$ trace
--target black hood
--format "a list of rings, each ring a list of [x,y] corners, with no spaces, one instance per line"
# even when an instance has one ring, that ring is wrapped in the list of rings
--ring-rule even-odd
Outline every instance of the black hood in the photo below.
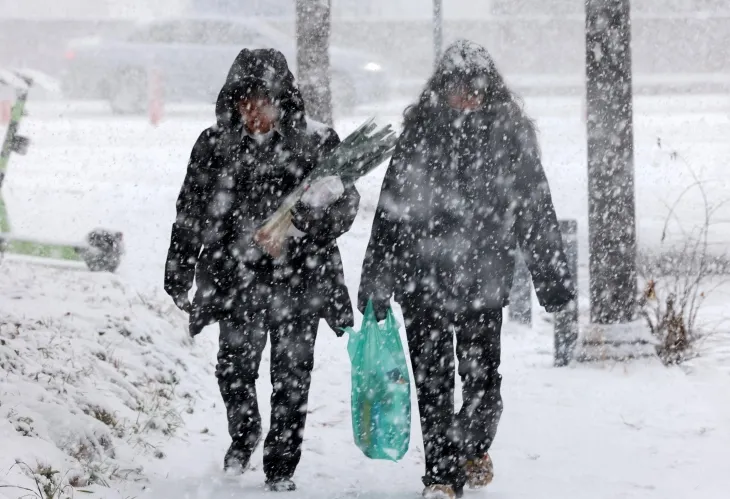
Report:
[[[304,102],[283,54],[275,49],[243,49],[234,61],[216,102],[216,113],[218,125],[225,128],[235,128],[240,122],[240,116],[236,108],[240,99],[248,95],[266,95],[276,104],[280,111],[279,130],[285,136],[302,132],[306,127]]]

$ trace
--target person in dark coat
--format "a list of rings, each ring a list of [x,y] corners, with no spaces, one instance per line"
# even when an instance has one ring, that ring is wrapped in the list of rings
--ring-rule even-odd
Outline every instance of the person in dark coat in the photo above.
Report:
[[[336,239],[349,229],[357,213],[359,194],[353,186],[344,186],[337,176],[315,182],[292,211],[294,225],[283,249],[256,235],[256,230],[281,204],[284,199],[340,140],[333,129],[307,119],[302,99],[283,55],[274,49],[243,50],[235,60],[216,102],[217,123],[201,133],[193,148],[177,205],[177,218],[173,225],[165,272],[165,289],[178,306],[190,314],[190,335],[196,336],[205,326],[220,322],[220,346],[216,374],[227,411],[232,443],[225,457],[224,468],[245,470],[262,433],[255,384],[267,335],[271,340],[271,381],[273,387],[270,430],[264,444],[264,469],[269,487],[275,490],[294,490],[292,476],[300,458],[316,335],[320,318],[324,318],[334,330],[353,325],[353,310],[344,281],[342,263]],[[188,298],[194,278],[197,286],[192,304]]]
[[[372,298],[378,320],[384,318],[392,297],[402,306],[417,391],[426,456],[425,496],[448,497],[460,496],[467,481],[472,488],[490,483],[493,473],[489,452],[502,411],[500,363],[500,334],[503,307],[507,305],[513,277],[516,248],[520,249],[529,267],[540,303],[550,312],[558,311],[575,298],[557,219],[541,161],[535,128],[503,81],[486,49],[474,43],[461,40],[448,48],[417,103],[406,110],[403,130],[383,182],[361,277],[358,308],[362,311]],[[454,334],[459,373],[463,382],[463,407],[454,415]]]

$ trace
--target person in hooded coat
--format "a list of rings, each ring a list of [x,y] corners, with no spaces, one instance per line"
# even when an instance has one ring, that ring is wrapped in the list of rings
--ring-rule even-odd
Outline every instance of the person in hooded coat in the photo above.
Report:
[[[242,50],[234,62],[216,102],[217,124],[203,131],[194,145],[177,203],[177,217],[173,225],[165,272],[165,289],[179,307],[190,314],[190,335],[195,336],[207,325],[220,322],[220,344],[216,374],[226,407],[232,443],[223,462],[227,470],[244,470],[260,440],[262,429],[255,384],[267,335],[271,340],[271,425],[264,444],[264,469],[269,487],[275,490],[294,490],[291,479],[300,458],[315,340],[320,318],[324,318],[335,331],[353,325],[353,309],[345,285],[341,257],[335,240],[349,229],[357,213],[359,194],[353,186],[344,186],[337,176],[314,183],[293,211],[294,228],[284,247],[276,249],[254,236],[256,229],[278,208],[284,199],[340,140],[333,129],[306,119],[303,101],[282,53],[272,49]],[[193,301],[188,300],[194,279],[197,286]]]
[[[383,182],[361,276],[358,307],[362,312],[371,299],[379,320],[385,317],[392,296],[402,306],[418,399],[426,455],[425,496],[450,498],[461,495],[465,483],[478,488],[492,481],[493,471],[489,452],[502,411],[500,363],[500,334],[503,307],[507,305],[513,277],[516,251],[519,246],[529,267],[540,303],[551,313],[573,301],[574,293],[548,184],[542,168],[535,128],[505,84],[485,48],[466,40],[449,46],[417,103],[406,110],[403,130]],[[463,382],[463,407],[454,414],[454,335],[459,374]]]

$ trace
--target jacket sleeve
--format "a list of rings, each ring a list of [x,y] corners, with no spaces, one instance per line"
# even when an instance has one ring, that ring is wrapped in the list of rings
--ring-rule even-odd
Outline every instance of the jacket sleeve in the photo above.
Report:
[[[394,208],[394,201],[400,198],[398,191],[398,175],[403,163],[404,150],[403,140],[399,140],[382,184],[380,195],[363,264],[358,295],[358,309],[364,313],[368,300],[372,299],[376,315],[379,319],[384,318],[392,296],[395,290],[395,272],[398,261],[401,257],[401,250],[399,246],[400,238],[409,236],[404,230],[404,224],[399,210]]]
[[[316,241],[325,242],[336,239],[348,231],[354,221],[358,211],[360,196],[354,185],[347,186],[342,196],[333,203],[325,208],[314,208],[299,202],[292,211],[294,226]],[[321,158],[332,152],[340,142],[338,135],[333,129],[329,129],[322,135],[317,135],[313,147],[316,148],[315,154],[317,158]]]
[[[185,178],[176,203],[177,213],[176,219],[172,226],[171,236],[165,268],[164,287],[165,291],[172,296],[187,292],[191,289],[194,279],[195,269],[202,246],[202,232],[204,228],[208,203],[213,193],[215,185],[215,173],[212,166],[216,135],[211,129],[207,129],[198,138],[191,153]]]
[[[541,162],[538,141],[532,126],[525,126],[518,130],[513,157],[515,168],[514,186],[516,197],[516,232],[519,245],[532,276],[537,296],[541,305],[550,313],[558,310],[575,298],[574,285],[569,270],[563,246],[562,238],[548,183]]]

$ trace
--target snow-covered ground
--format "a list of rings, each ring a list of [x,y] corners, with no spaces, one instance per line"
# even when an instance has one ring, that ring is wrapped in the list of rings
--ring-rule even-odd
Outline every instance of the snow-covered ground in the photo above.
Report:
[[[27,157],[13,157],[3,193],[16,231],[46,237],[80,238],[91,228],[102,226],[123,230],[128,253],[117,276],[70,272],[5,259],[0,269],[0,485],[33,486],[21,467],[12,465],[18,458],[33,468],[45,463],[69,477],[89,475],[79,445],[98,462],[96,474],[126,473],[131,480],[92,486],[93,497],[170,499],[177,498],[266,497],[257,453],[255,470],[241,478],[225,477],[219,470],[227,442],[225,416],[213,372],[216,332],[212,327],[193,343],[185,340],[183,316],[172,308],[159,289],[176,197],[192,142],[210,119],[196,112],[184,112],[154,128],[141,119],[113,118],[75,107],[32,107],[22,132],[34,141]],[[710,296],[700,320],[714,335],[701,346],[704,355],[682,368],[663,368],[656,360],[617,365],[611,362],[552,369],[551,328],[546,315],[537,316],[532,330],[507,324],[504,329],[503,364],[505,411],[493,452],[498,477],[486,494],[496,498],[725,498],[730,487],[727,459],[730,442],[730,326],[729,287],[721,287]],[[636,120],[636,179],[639,238],[643,247],[658,247],[668,207],[694,181],[685,160],[706,183],[711,204],[730,197],[730,98],[686,98],[639,99]],[[295,477],[301,489],[290,497],[313,498],[362,497],[366,499],[418,497],[423,454],[416,420],[410,453],[398,464],[366,460],[352,443],[349,408],[349,365],[345,339],[339,339],[323,325],[319,338],[303,460]],[[585,133],[578,99],[527,100],[527,107],[539,120],[545,164],[559,216],[580,221],[582,261],[586,255]],[[354,294],[383,169],[358,184],[363,196],[359,218],[351,231],[341,239],[349,288]],[[681,204],[680,224],[687,230],[702,222],[699,192],[690,192]],[[717,252],[729,246],[730,206],[716,213],[711,237]],[[396,121],[403,106],[393,104],[374,109],[386,120]],[[352,117],[337,124],[344,135],[360,121]],[[0,497],[19,498],[24,491],[0,487]],[[266,374],[259,381],[263,401],[271,391]],[[587,275],[580,275],[582,291],[587,289]]]
[[[159,303],[125,284],[123,278],[106,274],[93,274],[31,264],[15,260],[5,260],[0,267],[0,439],[0,467],[3,471],[2,485],[33,487],[33,482],[23,476],[44,466],[60,473],[53,478],[56,484],[68,481],[84,489],[93,484],[113,483],[115,479],[140,480],[144,475],[145,459],[167,459],[164,447],[185,425],[185,417],[200,408],[201,394],[208,392],[208,385],[201,380],[214,376],[207,351],[191,348],[192,342],[185,332],[186,317],[167,302]],[[18,489],[0,489],[0,497],[19,497]]]

